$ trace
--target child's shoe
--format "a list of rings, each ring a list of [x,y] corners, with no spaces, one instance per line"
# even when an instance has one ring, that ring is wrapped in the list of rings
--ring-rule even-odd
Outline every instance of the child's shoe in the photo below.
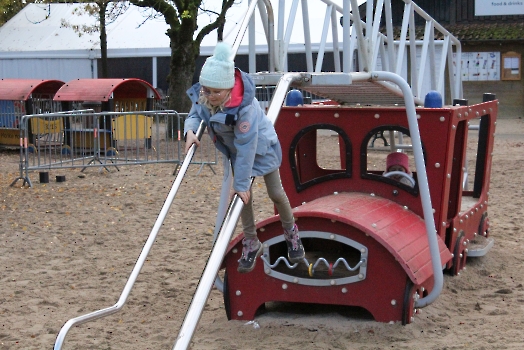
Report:
[[[252,239],[248,239],[244,238],[242,242],[243,246],[242,254],[239,260],[239,264],[237,270],[237,271],[241,273],[245,273],[249,272],[253,270],[255,266],[257,257],[261,255],[263,247],[260,241],[256,238]]]
[[[302,262],[305,256],[305,251],[298,233],[298,228],[296,224],[295,224],[292,230],[288,230],[284,229],[284,236],[288,249],[288,257],[291,263],[298,263]]]

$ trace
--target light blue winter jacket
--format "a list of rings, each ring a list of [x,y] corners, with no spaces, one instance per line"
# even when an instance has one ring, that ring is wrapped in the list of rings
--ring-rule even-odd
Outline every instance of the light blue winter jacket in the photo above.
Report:
[[[201,86],[198,82],[190,88],[187,93],[193,104],[184,125],[184,136],[190,129],[196,133],[202,119],[207,127],[209,134],[219,151],[223,153],[231,161],[234,177],[233,187],[235,191],[249,191],[251,176],[261,176],[271,173],[280,167],[282,159],[282,150],[275,130],[271,122],[267,117],[255,97],[255,86],[253,80],[245,73],[240,70],[244,88],[244,93],[242,102],[240,106],[226,109],[211,116],[209,109],[198,102]]]

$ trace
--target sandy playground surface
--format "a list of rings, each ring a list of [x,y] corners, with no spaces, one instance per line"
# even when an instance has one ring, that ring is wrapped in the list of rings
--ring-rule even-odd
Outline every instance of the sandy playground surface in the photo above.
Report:
[[[37,171],[30,173],[33,189],[8,186],[18,175],[18,152],[0,150],[0,269],[0,349],[51,349],[62,326],[68,319],[114,305],[118,300],[129,275],[156,220],[174,178],[172,164],[121,167],[119,171],[106,172],[92,167],[81,173],[79,169],[52,170],[49,184],[39,184]],[[346,308],[284,306],[264,313],[256,319],[259,328],[242,321],[227,321],[222,294],[213,289],[193,339],[192,349],[524,349],[524,290],[522,220],[524,216],[524,121],[520,119],[500,119],[497,125],[491,182],[489,215],[495,246],[484,258],[468,258],[467,269],[455,278],[445,274],[444,288],[440,297],[416,316],[414,323],[407,325],[378,323]],[[216,175],[206,166],[198,176],[199,166],[191,166],[126,305],[120,313],[72,328],[64,343],[63,349],[171,349],[174,343],[209,253],[222,176],[221,165],[215,166]],[[255,206],[261,219],[273,213],[260,178],[255,182]],[[66,182],[58,183],[54,181],[56,175],[66,175]]]

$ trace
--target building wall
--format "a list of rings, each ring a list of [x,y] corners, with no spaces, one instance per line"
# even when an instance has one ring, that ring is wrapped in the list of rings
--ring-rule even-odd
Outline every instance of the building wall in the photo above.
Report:
[[[18,58],[14,59],[0,59],[0,79],[54,79],[66,82],[74,79],[83,78],[92,78],[95,72],[94,71],[93,61],[89,59],[76,59],[66,58],[62,59],[54,58]]]
[[[463,81],[464,98],[468,100],[469,104],[473,104],[482,102],[482,97],[484,93],[494,93],[499,101],[499,111],[498,116],[503,118],[524,117],[524,83],[522,71],[522,61],[521,64],[521,80],[477,81]],[[520,43],[506,43],[504,44],[491,44],[473,45],[462,45],[463,52],[499,52],[503,54],[511,51],[520,53],[522,58],[524,58],[524,44]]]

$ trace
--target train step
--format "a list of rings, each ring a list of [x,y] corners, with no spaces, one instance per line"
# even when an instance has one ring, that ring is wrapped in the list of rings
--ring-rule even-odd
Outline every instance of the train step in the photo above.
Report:
[[[494,244],[494,239],[490,237],[487,238],[482,236],[477,236],[474,240],[470,241],[468,248],[468,257],[480,257],[486,255],[493,246]]]

